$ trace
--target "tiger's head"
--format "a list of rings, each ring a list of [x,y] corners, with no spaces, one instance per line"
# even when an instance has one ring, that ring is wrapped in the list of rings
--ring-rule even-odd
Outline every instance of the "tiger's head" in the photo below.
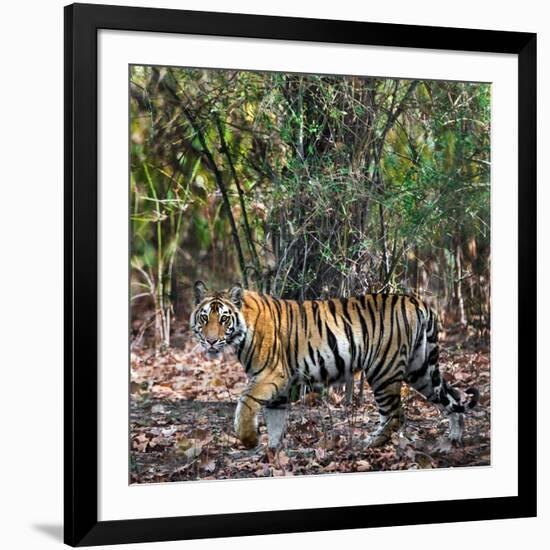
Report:
[[[209,358],[214,358],[219,356],[227,345],[236,346],[242,342],[246,334],[246,324],[241,310],[243,298],[243,288],[239,283],[226,292],[217,292],[209,293],[203,281],[197,281],[194,286],[195,302],[195,308],[190,317],[190,326],[193,334],[206,352]]]

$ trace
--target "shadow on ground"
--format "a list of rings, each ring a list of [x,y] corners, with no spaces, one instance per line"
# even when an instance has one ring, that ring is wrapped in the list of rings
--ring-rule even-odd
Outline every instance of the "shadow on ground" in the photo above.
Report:
[[[40,532],[46,535],[50,538],[55,540],[61,543],[63,542],[63,526],[60,524],[36,524],[32,526],[35,530]]]

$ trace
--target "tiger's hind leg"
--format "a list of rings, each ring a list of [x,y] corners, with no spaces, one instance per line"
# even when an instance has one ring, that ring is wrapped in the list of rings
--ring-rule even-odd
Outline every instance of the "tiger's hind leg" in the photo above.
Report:
[[[382,381],[378,384],[373,384],[374,397],[378,407],[380,417],[376,430],[367,438],[366,447],[378,447],[384,445],[391,437],[392,433],[398,429],[403,424],[404,418],[404,413],[401,404],[401,389],[402,381],[400,379],[389,383]]]
[[[426,370],[425,374],[417,378],[410,381],[410,385],[449,417],[449,439],[456,444],[461,444],[463,435],[464,421],[464,408],[460,403],[459,393],[442,378],[437,366]]]
[[[416,390],[448,416],[449,422],[449,438],[453,444],[461,444],[463,438],[465,405],[461,401],[460,393],[442,377],[438,366],[438,349],[437,344],[433,343],[428,346],[428,356],[420,368],[408,373],[407,382]],[[473,399],[468,406],[471,407],[476,403]]]

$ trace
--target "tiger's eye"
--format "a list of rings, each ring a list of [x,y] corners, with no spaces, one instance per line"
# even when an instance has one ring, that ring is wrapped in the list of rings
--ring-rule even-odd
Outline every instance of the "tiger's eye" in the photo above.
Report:
[[[222,315],[221,319],[220,320],[221,323],[225,323],[228,319],[228,316],[226,315]]]

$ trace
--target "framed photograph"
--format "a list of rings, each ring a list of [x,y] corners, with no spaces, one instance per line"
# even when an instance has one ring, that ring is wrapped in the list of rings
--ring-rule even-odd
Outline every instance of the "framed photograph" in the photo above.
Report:
[[[80,4],[65,7],[65,543],[77,546],[536,516],[536,34]]]

